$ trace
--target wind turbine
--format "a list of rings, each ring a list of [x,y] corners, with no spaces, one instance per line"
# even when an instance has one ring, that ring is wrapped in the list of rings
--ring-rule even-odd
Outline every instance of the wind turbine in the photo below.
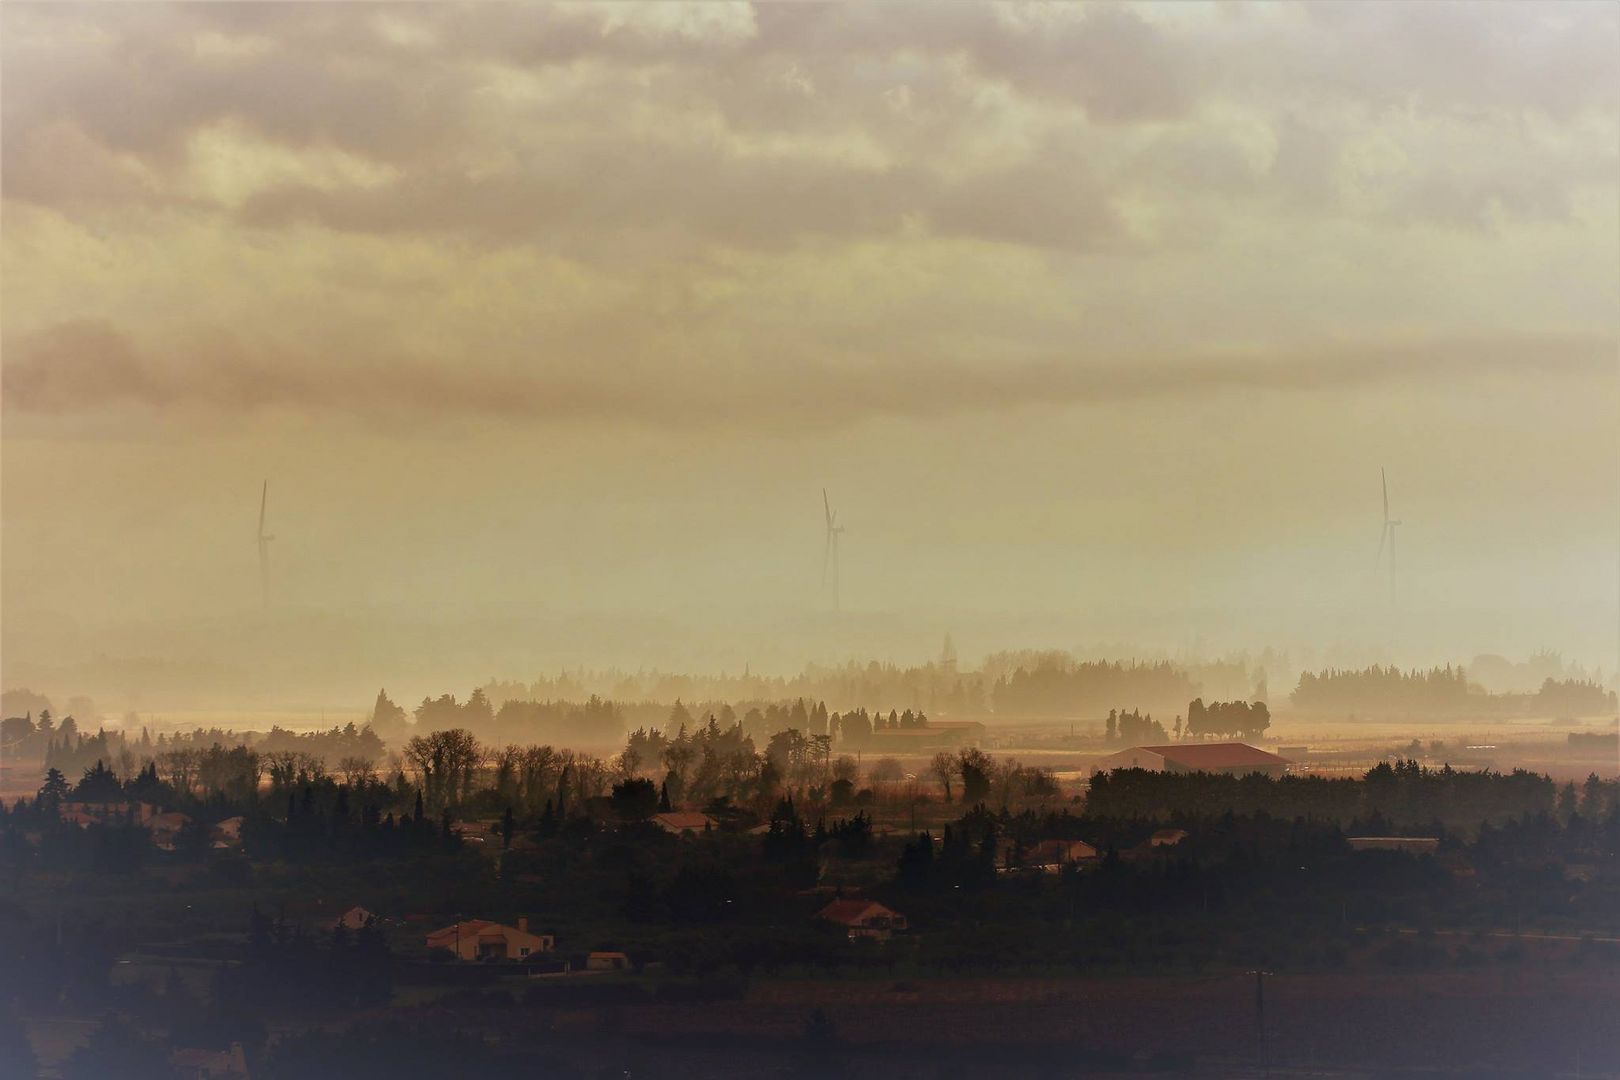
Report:
[[[266,509],[268,481],[265,479],[261,492],[261,502],[257,538],[263,606],[268,609],[269,601],[269,543],[275,537],[265,532]]]
[[[1381,479],[1383,499],[1383,521],[1378,558],[1382,558],[1387,546],[1388,552],[1390,606],[1395,607],[1396,595],[1395,529],[1404,522],[1390,517],[1386,471],[1381,467]]]
[[[825,488],[823,488],[825,523],[824,555],[822,589],[826,591],[830,567],[832,584],[833,608],[835,612],[840,610],[840,590],[839,537],[845,528],[838,524],[836,513],[830,509],[830,502]]]

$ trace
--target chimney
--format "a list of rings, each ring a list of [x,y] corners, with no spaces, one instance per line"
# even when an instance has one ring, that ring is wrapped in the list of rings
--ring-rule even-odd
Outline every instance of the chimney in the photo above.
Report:
[[[517,929],[523,933],[528,933],[528,920],[526,916],[517,918]]]

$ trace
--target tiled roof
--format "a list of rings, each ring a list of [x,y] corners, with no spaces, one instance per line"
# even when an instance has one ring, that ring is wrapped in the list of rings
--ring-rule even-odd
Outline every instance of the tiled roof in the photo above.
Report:
[[[688,830],[701,831],[713,824],[713,820],[707,815],[700,812],[690,811],[676,811],[654,814],[654,820],[667,829],[678,831]]]
[[[818,917],[848,925],[853,925],[873,914],[880,915],[894,915],[898,914],[873,900],[853,899],[839,899],[831,902],[818,913]]]

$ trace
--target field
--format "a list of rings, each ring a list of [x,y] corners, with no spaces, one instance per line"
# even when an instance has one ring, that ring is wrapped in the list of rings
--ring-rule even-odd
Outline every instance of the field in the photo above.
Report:
[[[833,1025],[837,1072],[843,1076],[926,1077],[1112,1074],[1143,1071],[1255,1077],[1261,1053],[1254,978],[1239,974],[1207,977],[1090,979],[785,980],[757,982],[736,1000],[581,1007],[518,1005],[508,1007],[427,1005],[412,1010],[420,1020],[454,1023],[499,1041],[548,1040],[579,1065],[658,1061],[658,1075],[702,1075],[705,1054],[754,1055],[757,1073],[771,1076],[803,1038],[807,1019],[819,1008]],[[1620,1076],[1620,971],[1612,962],[1574,968],[1532,951],[1530,958],[1515,966],[1496,965],[1466,972],[1347,972],[1269,976],[1264,987],[1266,1061],[1281,1076]]]

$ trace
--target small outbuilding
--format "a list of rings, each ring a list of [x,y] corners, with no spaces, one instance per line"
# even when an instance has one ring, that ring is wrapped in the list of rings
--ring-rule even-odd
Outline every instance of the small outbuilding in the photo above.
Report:
[[[626,953],[619,951],[593,951],[588,954],[586,964],[586,971],[626,971],[631,969],[631,963]]]
[[[376,918],[375,914],[367,909],[357,905],[347,910],[330,923],[330,929],[335,930],[340,927],[351,932],[363,929]]]

